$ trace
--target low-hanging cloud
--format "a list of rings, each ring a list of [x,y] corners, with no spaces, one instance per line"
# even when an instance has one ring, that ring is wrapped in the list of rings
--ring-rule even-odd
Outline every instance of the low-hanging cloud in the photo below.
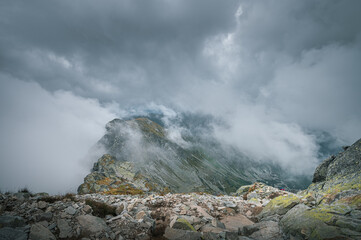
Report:
[[[0,142],[1,149],[0,154],[0,189],[13,191],[26,186],[32,191],[45,191],[51,193],[64,193],[70,191],[74,192],[90,169],[95,159],[84,159],[90,149],[104,133],[104,123],[115,116],[110,111],[103,107],[95,99],[86,99],[76,96],[69,92],[59,91],[52,94],[43,89],[36,83],[23,82],[15,79],[5,79],[7,76],[1,76],[0,89],[1,98],[7,101],[1,101],[0,127],[1,131]]]
[[[44,147],[51,156],[73,155],[80,159],[86,148],[95,143],[103,133],[103,126],[115,116],[121,117],[154,111],[164,113],[164,119],[170,138],[182,144],[181,133],[184,129],[167,123],[168,119],[177,118],[180,112],[200,113],[217,120],[213,123],[214,135],[219,141],[232,145],[256,159],[280,163],[284,167],[311,174],[318,161],[319,149],[316,132],[327,132],[343,144],[351,144],[361,136],[360,84],[361,40],[361,31],[359,27],[361,2],[357,0],[333,1],[292,0],[270,1],[237,0],[222,2],[214,0],[187,1],[174,1],[162,0],[152,2],[123,0],[89,1],[77,1],[65,0],[54,3],[38,0],[29,2],[5,0],[0,5],[0,54],[1,110],[1,128],[7,131],[9,136],[21,136],[24,132],[28,138],[21,138],[19,142],[2,140],[1,151],[4,156],[1,163],[16,174],[14,166],[9,163],[10,149],[24,148],[24,154],[34,152],[34,157],[26,161],[27,166],[34,166],[42,144],[50,144],[48,131],[62,146],[62,151],[55,147]],[[31,177],[25,177],[11,186],[23,184]],[[39,148],[33,148],[35,141],[39,141]],[[53,122],[54,131],[50,125],[39,124]],[[37,133],[41,138],[30,138]],[[71,145],[68,139],[77,139]],[[41,112],[37,106],[43,106]]]

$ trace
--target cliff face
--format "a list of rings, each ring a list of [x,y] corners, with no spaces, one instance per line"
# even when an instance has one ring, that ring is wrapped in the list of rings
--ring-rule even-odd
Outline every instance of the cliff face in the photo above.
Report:
[[[147,118],[135,118],[137,119],[125,120],[115,119],[106,125],[106,134],[97,143],[104,148],[106,154],[95,163],[91,173],[85,178],[84,183],[78,189],[78,193],[93,193],[97,192],[120,193],[127,189],[129,194],[133,188],[143,192],[159,191],[164,192],[195,192],[226,193],[235,192],[240,185],[249,184],[256,181],[261,181],[271,185],[275,185],[284,188],[293,185],[283,178],[286,174],[280,167],[269,163],[262,163],[254,161],[243,154],[231,148],[226,150],[219,144],[213,142],[211,144],[192,139],[192,137],[184,138],[177,142],[168,137],[168,133],[162,126]]]

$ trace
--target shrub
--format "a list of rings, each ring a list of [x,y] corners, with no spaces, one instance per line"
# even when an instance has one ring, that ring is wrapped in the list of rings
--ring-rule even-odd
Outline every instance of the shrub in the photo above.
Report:
[[[18,193],[29,193],[30,195],[30,192],[28,188],[26,187],[23,188],[19,190],[18,189]]]

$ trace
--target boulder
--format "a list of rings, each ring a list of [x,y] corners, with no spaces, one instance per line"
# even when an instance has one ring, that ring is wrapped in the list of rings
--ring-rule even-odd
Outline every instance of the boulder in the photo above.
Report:
[[[21,217],[17,216],[3,215],[5,216],[0,216],[0,228],[5,227],[11,227],[13,228],[25,226],[25,220]]]
[[[57,225],[60,232],[59,234],[59,238],[70,238],[74,235],[72,233],[72,229],[69,225],[67,221],[63,219],[59,219],[57,222]]]
[[[90,215],[81,215],[76,218],[78,222],[81,227],[81,234],[85,236],[98,233],[98,232],[107,231],[109,230],[108,227],[103,219]]]
[[[240,214],[233,216],[227,216],[222,219],[221,222],[224,223],[226,229],[232,231],[238,231],[243,228],[243,226],[255,224],[253,222],[246,217]]]
[[[180,218],[176,220],[172,227],[172,228],[177,229],[187,230],[191,231],[195,231],[194,227],[185,219],[184,218]]]
[[[27,234],[24,232],[23,231],[8,227],[5,227],[0,229],[0,239],[3,240],[27,240],[28,238]]]
[[[167,227],[163,236],[167,239],[172,240],[201,240],[202,238],[201,232],[189,231],[181,229],[176,229]]]
[[[259,219],[261,219],[268,216],[275,215],[282,215],[286,214],[289,210],[300,202],[300,200],[296,195],[290,194],[291,195],[281,196],[277,197],[273,199],[266,205],[258,216]]]
[[[30,234],[29,236],[31,240],[56,240],[56,238],[53,234],[49,229],[45,227],[40,224],[37,223],[32,225],[30,230]]]

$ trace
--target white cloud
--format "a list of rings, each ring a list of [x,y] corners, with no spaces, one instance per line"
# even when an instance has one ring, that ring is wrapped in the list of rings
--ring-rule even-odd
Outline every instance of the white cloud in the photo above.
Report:
[[[69,92],[59,91],[51,94],[35,83],[29,82],[24,82],[1,75],[0,88],[1,107],[0,124],[1,133],[0,140],[0,189],[14,190],[26,186],[33,191],[46,191],[52,193],[75,191],[77,186],[81,183],[84,177],[88,174],[94,159],[84,159],[89,150],[104,133],[104,124],[115,117],[109,110],[101,106],[97,100],[78,97]]]

